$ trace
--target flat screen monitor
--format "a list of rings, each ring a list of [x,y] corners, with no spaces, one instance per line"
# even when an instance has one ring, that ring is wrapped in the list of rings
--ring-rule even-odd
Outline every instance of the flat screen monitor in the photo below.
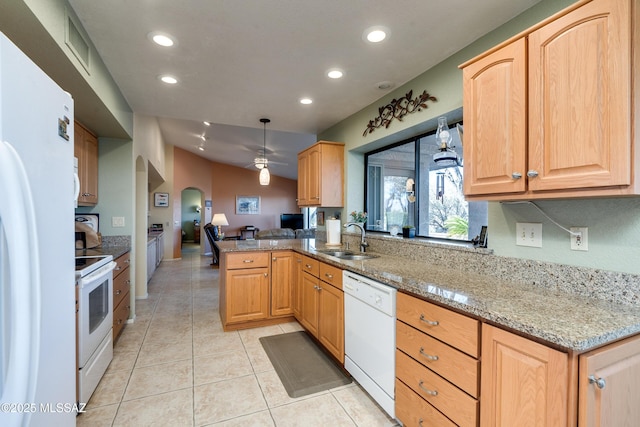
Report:
[[[292,214],[281,214],[281,228],[289,228],[295,230],[304,228],[303,221],[303,213]]]

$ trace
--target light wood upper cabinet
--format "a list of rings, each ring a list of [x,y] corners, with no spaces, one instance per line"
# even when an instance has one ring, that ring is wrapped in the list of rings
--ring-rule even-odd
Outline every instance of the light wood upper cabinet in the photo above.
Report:
[[[630,426],[637,425],[640,419],[640,406],[637,401],[640,391],[640,337],[633,337],[614,344],[585,354],[580,356],[579,395],[579,410],[578,425],[586,427],[615,426]]]
[[[339,207],[344,206],[344,143],[321,141],[298,154],[298,206]]]
[[[632,50],[639,36],[632,33],[631,5],[638,0],[594,0],[579,3],[557,14],[497,48],[463,65],[465,138],[464,143],[465,195],[470,199],[505,199],[560,198],[640,194],[640,181],[634,175],[639,156],[633,145],[632,104],[638,95],[633,90],[640,78],[632,74]]]
[[[92,206],[98,204],[98,140],[96,136],[76,121],[74,124],[74,155],[78,160],[78,174],[80,182],[80,191],[78,201],[78,206]]]
[[[567,426],[569,413],[568,405],[569,367],[568,355],[527,339],[483,323],[482,332],[482,353],[481,374],[480,425],[485,426],[505,427],[518,426],[524,427]]]

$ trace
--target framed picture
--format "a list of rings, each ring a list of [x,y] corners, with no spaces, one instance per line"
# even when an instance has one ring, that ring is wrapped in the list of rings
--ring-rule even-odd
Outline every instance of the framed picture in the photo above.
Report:
[[[158,193],[154,193],[154,206],[157,207],[168,207],[169,205],[169,193],[162,193],[156,192]]]
[[[325,224],[324,211],[317,211],[316,215],[317,217],[317,225],[322,226],[326,225]]]
[[[243,215],[241,214],[255,215],[260,214],[260,196],[236,196],[236,214]]]

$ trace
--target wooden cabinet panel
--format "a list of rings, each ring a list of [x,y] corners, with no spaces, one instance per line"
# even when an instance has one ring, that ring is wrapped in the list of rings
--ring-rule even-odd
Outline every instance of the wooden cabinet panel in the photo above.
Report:
[[[114,343],[125,326],[129,318],[131,309],[130,294],[131,283],[130,278],[130,252],[126,252],[115,260],[116,266],[113,271],[113,329],[112,334]]]
[[[336,288],[342,290],[342,269],[323,263],[319,263],[319,278],[323,281],[330,284]]]
[[[298,154],[298,206],[317,206],[340,207],[344,206],[344,143],[320,141]]]
[[[427,369],[402,352],[396,351],[396,377],[408,386],[427,402],[432,405],[460,426],[477,426],[478,401],[465,393],[438,375]],[[511,424],[514,426],[519,424]]]
[[[423,427],[427,426],[438,427],[458,427],[450,420],[419,396],[402,382],[396,379],[396,398],[395,413],[397,418],[402,421],[404,426],[409,427]]]
[[[525,190],[526,176],[526,86],[526,42],[522,38],[464,68],[464,112],[465,142],[463,146],[464,162],[464,192],[468,195],[499,193],[521,192]],[[521,178],[514,178],[514,173],[519,174]]]
[[[317,336],[318,332],[319,295],[317,290],[319,286],[319,279],[305,271],[302,276],[301,285],[301,307],[300,322],[312,335]]]
[[[479,361],[442,342],[407,325],[402,322],[397,322],[396,337],[397,348],[413,358],[424,366],[430,369],[454,384],[475,398],[479,397],[479,373],[480,365]]]
[[[586,4],[529,34],[529,167],[538,173],[537,177],[529,179],[529,187],[532,191],[627,185],[631,184],[631,47],[630,2],[618,0],[597,0]]]
[[[270,252],[260,252],[256,251],[252,252],[230,253],[226,255],[226,269],[241,269],[265,267],[269,267],[270,256]]]
[[[568,388],[569,382],[568,365],[568,355],[527,339],[489,325],[483,324],[482,331],[481,401],[481,425],[502,427],[521,426],[566,426],[568,419]]]
[[[640,406],[637,402],[637,398],[640,394],[640,337],[636,336],[580,356],[579,383],[579,426],[630,426],[637,425],[640,419]],[[605,382],[591,382],[601,380]]]
[[[128,291],[125,296],[125,297],[114,312],[113,315],[113,330],[112,332],[114,339],[118,337],[125,325],[130,316],[131,307],[129,298],[130,294]]]
[[[341,363],[344,363],[344,292],[336,288],[331,285],[321,281],[319,292],[318,329],[318,339],[330,353],[334,355]]]
[[[420,299],[398,292],[397,299],[397,318],[402,321],[468,354],[477,358],[479,354],[478,338],[479,334],[479,322],[473,319]]]
[[[309,257],[303,255],[303,259],[302,263],[303,267],[303,271],[304,271],[312,275],[312,276],[319,277],[319,267],[320,263],[319,261]]]
[[[127,269],[113,279],[113,305],[114,309],[122,302],[125,296],[129,293],[130,289],[130,273],[129,269]]]
[[[228,290],[226,297],[226,323],[235,323],[268,318],[269,314],[269,268],[251,268],[253,269],[235,270],[227,270],[225,279]]]
[[[301,284],[303,276],[303,256],[295,252],[293,255],[294,260],[292,280],[293,290],[293,311],[294,315],[298,321],[300,321],[301,313],[302,297],[302,293]]]
[[[80,182],[80,191],[78,201],[78,206],[92,206],[98,204],[98,140],[96,136],[76,121],[74,124],[74,156],[78,158],[78,175]]]
[[[272,252],[271,265],[271,316],[276,316],[291,315],[293,312],[293,282],[294,258],[292,252]]]

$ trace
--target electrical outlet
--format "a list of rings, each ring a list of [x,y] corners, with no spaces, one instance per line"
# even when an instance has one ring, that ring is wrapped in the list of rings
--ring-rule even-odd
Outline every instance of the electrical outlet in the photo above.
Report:
[[[123,217],[112,217],[112,227],[115,228],[124,227],[125,225],[125,218]]]
[[[588,251],[588,227],[571,227],[570,231],[575,233],[579,233],[579,235],[571,235],[571,250],[580,251]]]
[[[542,223],[516,223],[516,245],[521,246],[538,247],[542,247]]]

